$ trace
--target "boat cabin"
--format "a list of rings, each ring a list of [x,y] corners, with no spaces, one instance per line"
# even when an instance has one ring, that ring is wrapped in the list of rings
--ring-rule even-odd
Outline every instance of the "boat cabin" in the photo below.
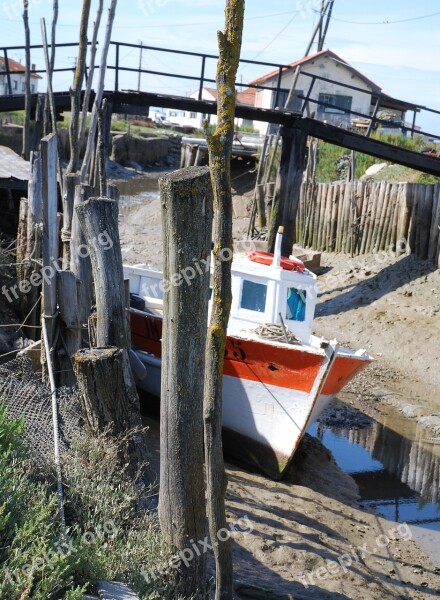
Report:
[[[232,267],[232,304],[228,330],[229,334],[245,335],[260,325],[267,324],[282,324],[305,344],[309,344],[317,297],[317,287],[316,276],[306,269],[292,270],[281,266],[287,259],[280,264],[270,254],[270,265],[255,261],[250,253],[246,255],[234,256]],[[124,266],[124,276],[130,279],[130,293],[140,297],[145,303],[145,307],[150,314],[162,316],[163,302],[163,294],[169,284],[163,281],[163,273],[143,265]],[[191,285],[191,279],[183,276],[180,285]]]
[[[234,257],[232,268],[232,299],[231,313],[228,328],[229,333],[242,333],[263,324],[282,324],[305,344],[309,344],[317,297],[317,283],[315,275],[303,267],[290,269],[294,265],[300,263],[294,259],[283,259],[279,261],[271,255],[263,253],[255,253],[251,252],[244,256]],[[261,258],[266,262],[257,262]]]

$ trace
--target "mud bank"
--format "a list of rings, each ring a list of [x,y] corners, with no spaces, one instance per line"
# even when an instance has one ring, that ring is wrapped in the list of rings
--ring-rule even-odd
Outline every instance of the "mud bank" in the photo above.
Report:
[[[381,517],[359,500],[359,491],[353,479],[342,472],[331,455],[318,440],[306,435],[290,467],[287,477],[281,482],[272,482],[259,474],[236,466],[228,465],[229,484],[227,498],[229,523],[247,515],[252,525],[252,531],[234,536],[235,598],[284,600],[295,599],[426,599],[439,596],[440,569],[434,565],[413,539],[411,529],[403,523],[399,524]],[[438,419],[440,398],[439,351],[438,311],[440,307],[440,274],[427,264],[405,257],[397,259],[393,255],[352,258],[342,255],[324,255],[323,272],[319,277],[321,290],[315,327],[316,333],[356,347],[364,347],[375,356],[376,362],[349,386],[345,398],[347,403],[358,408],[356,418],[359,427],[382,415],[389,403],[395,405],[411,419],[418,419],[428,425]],[[121,241],[124,259],[128,263],[146,263],[160,268],[162,263],[162,238],[159,201],[156,196],[121,204]],[[242,218],[234,221],[234,239],[239,240],[246,236],[248,219]],[[158,461],[157,424],[152,423],[150,434]],[[334,417],[350,425],[354,412]]]

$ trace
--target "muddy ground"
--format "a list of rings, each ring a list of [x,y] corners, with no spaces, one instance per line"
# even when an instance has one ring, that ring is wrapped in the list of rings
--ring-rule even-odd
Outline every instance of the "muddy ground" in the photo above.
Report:
[[[256,472],[228,464],[229,485],[227,495],[228,520],[231,524],[244,522],[250,526],[234,535],[235,598],[279,600],[299,599],[429,599],[440,595],[440,571],[411,538],[411,529],[384,519],[361,504],[355,482],[340,470],[328,450],[315,438],[305,436],[284,480],[275,483]],[[392,407],[426,427],[427,435],[440,440],[440,347],[439,341],[440,272],[410,257],[382,253],[365,257],[323,255],[315,333],[350,345],[367,349],[377,360],[345,389],[344,401],[359,412],[336,407],[326,418],[345,425],[369,423],[367,416],[378,418]],[[124,261],[129,264],[146,263],[161,268],[162,242],[159,200],[149,192],[142,193],[138,202],[122,202],[120,212],[120,235]],[[237,214],[243,212],[252,195],[252,177],[235,174]],[[21,334],[12,326],[0,328],[0,354],[13,352],[24,344]],[[14,307],[2,295],[0,302],[2,324],[14,324]],[[156,469],[159,461],[158,422],[150,419],[150,443],[154,451]],[[235,218],[234,235],[236,240],[245,239],[248,227],[248,218]],[[12,281],[13,267],[4,271],[5,264],[14,261],[12,251],[2,258],[3,274]],[[112,175],[127,178],[131,173],[118,169]],[[134,183],[138,193],[145,186],[138,180]]]
[[[229,464],[228,517],[231,524],[247,515],[252,525],[252,533],[237,532],[234,544],[235,598],[296,599],[343,599],[432,598],[440,595],[440,568],[436,568],[412,539],[409,527],[385,520],[360,503],[356,483],[338,468],[331,455],[316,439],[306,436],[290,467],[287,477],[281,482],[274,482],[257,473]],[[440,272],[410,257],[383,253],[364,257],[326,255],[322,257],[322,273],[319,277],[321,290],[314,333],[357,347],[366,348],[377,361],[346,389],[345,399],[350,405],[374,417],[380,416],[389,404],[426,426],[431,435],[440,436],[440,347],[439,341]],[[160,205],[157,199],[144,197],[141,203],[125,203],[121,205],[120,228],[123,256],[126,263],[146,263],[160,268],[162,259]],[[248,219],[238,217],[234,223],[235,240],[246,236]],[[240,185],[242,205],[249,201],[251,192]],[[151,439],[158,453],[156,424],[151,422]]]

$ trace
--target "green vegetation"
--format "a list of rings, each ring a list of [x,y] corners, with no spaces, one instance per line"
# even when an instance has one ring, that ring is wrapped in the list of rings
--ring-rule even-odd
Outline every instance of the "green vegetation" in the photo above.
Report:
[[[144,600],[178,599],[172,570],[161,573],[161,566],[168,564],[171,554],[160,533],[157,516],[140,508],[135,483],[131,481],[120,462],[121,443],[106,435],[93,439],[81,437],[63,459],[63,478],[66,500],[67,537],[63,538],[60,531],[57,497],[52,473],[43,474],[33,465],[23,441],[24,420],[9,420],[5,405],[0,405],[0,597],[15,600],[30,598],[41,600],[62,599],[79,600],[86,589],[94,590],[94,584],[101,579],[117,580],[128,583]],[[154,570],[155,577],[148,576]]]
[[[259,132],[257,129],[250,125],[242,125],[237,128],[237,131],[242,132],[248,133],[259,134]]]
[[[317,180],[320,182],[328,182],[337,181],[339,178],[337,167],[337,160],[343,156],[351,153],[347,149],[323,142],[319,144],[319,160],[317,170]],[[415,136],[414,138],[382,133],[374,133],[372,137],[381,141],[414,151],[419,152],[427,145],[426,141],[420,136]],[[396,179],[391,175],[392,179],[401,181],[406,179],[418,183],[436,183],[440,181],[440,178],[420,173],[414,174],[413,170],[403,167],[397,167],[396,172]],[[377,158],[361,153],[355,152],[356,166],[356,178],[360,178],[371,165],[385,162],[381,159]],[[383,180],[383,175],[379,174],[378,178]]]

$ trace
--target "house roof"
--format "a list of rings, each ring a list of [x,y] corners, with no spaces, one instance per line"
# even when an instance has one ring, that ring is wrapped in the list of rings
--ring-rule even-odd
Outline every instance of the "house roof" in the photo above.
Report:
[[[237,103],[245,105],[254,106],[255,100],[256,90],[249,88],[237,93],[236,99]],[[218,92],[216,88],[210,88],[206,87],[202,88],[211,95],[216,102],[218,98]]]
[[[213,96],[214,100],[217,100],[218,96],[218,93],[216,88],[204,88],[205,90]]]
[[[256,89],[254,88],[248,88],[238,93],[236,99],[237,103],[244,105],[254,106],[255,104]]]
[[[22,64],[9,58],[7,60],[10,73],[20,73],[25,74],[25,66]],[[2,57],[0,57],[0,68],[5,71],[5,59]],[[39,74],[35,73],[31,73],[31,78],[41,79],[42,78]]]
[[[341,64],[370,86],[374,91],[380,91],[381,89],[378,85],[373,82],[339,56],[330,50],[326,49],[293,62],[285,66],[289,69],[308,64],[320,57],[328,57]],[[277,69],[266,74],[250,82],[249,85],[257,85],[279,76],[279,70]]]

